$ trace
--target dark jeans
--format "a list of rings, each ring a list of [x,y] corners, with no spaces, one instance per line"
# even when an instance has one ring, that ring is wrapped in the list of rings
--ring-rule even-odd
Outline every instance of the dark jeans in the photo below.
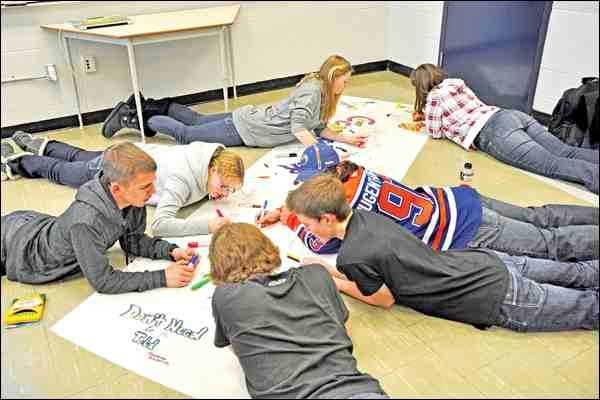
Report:
[[[226,113],[207,115],[200,114],[180,104],[174,103],[170,105],[167,116],[160,115],[149,118],[147,123],[150,128],[155,131],[172,137],[180,144],[188,144],[197,141],[212,143],[220,143],[226,146],[243,146],[244,144],[233,122],[232,113]]]
[[[598,194],[599,176],[599,155],[598,150],[585,149],[567,145],[550,133],[531,116],[516,110],[501,110],[494,114],[481,130],[475,141],[475,145],[481,150],[501,161],[525,170],[545,176],[583,184],[591,191]]]
[[[66,185],[77,188],[93,178],[101,168],[103,151],[87,151],[61,142],[53,141],[49,141],[44,152],[44,156],[28,155],[19,158],[8,163],[10,168],[21,176],[29,178],[45,178],[51,181],[62,185]]]
[[[509,270],[509,282],[508,289],[500,310],[500,314],[496,325],[521,332],[534,331],[555,331],[579,329],[589,329],[598,330],[599,301],[598,296],[598,260],[574,263],[567,263],[523,257],[516,257],[497,253]]]
[[[481,203],[483,208],[482,223],[475,236],[468,246],[472,248],[487,248],[513,255],[522,255],[561,261],[572,260],[584,260],[597,259],[599,255],[599,208],[592,207],[561,205],[547,205],[539,207],[520,207],[493,199],[481,195]]]

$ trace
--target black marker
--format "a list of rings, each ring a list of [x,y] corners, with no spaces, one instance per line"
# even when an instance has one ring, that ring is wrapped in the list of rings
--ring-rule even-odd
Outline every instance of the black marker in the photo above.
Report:
[[[276,154],[276,157],[279,158],[289,158],[298,157],[298,153],[293,152],[291,153],[282,153]]]

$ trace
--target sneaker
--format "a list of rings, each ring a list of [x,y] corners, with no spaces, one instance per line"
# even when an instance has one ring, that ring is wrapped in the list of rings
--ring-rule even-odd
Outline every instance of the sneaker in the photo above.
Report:
[[[1,142],[0,146],[1,146],[0,150],[1,154],[1,181],[5,181],[9,179],[13,179],[12,176],[12,172],[7,164],[9,156],[16,154],[13,148],[9,143],[5,142]]]
[[[122,128],[132,128],[139,129],[139,124],[137,124],[137,117],[133,118],[131,117],[135,115],[135,109],[132,110],[126,102],[119,102],[104,121],[101,132],[104,137],[110,138]]]
[[[1,142],[1,147],[0,151],[1,155],[0,160],[1,181],[10,180],[15,180],[21,177],[17,172],[12,170],[9,165],[9,162],[22,157],[26,155],[34,155],[28,152],[23,152],[16,154],[14,148],[10,143],[6,142]]]
[[[46,146],[49,140],[48,138],[35,138],[30,134],[22,131],[18,131],[13,134],[12,138],[16,145],[20,147],[23,150],[27,152],[41,156],[43,156],[45,151]]]
[[[130,108],[134,109],[136,108],[135,97],[133,93],[128,99],[126,102],[126,103]],[[146,104],[146,100],[143,96],[141,92],[139,92],[142,107],[143,109],[145,102]]]

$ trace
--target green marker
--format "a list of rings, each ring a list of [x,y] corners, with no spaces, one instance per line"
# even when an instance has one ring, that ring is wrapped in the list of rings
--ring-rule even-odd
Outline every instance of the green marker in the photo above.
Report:
[[[205,274],[202,279],[192,286],[191,289],[193,291],[201,288],[202,287],[211,280],[211,278],[209,274]]]

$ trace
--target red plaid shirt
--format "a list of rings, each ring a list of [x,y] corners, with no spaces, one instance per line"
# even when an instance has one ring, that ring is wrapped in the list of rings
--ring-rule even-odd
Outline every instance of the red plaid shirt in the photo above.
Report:
[[[431,91],[427,97],[424,113],[425,117],[426,130],[429,136],[436,139],[446,137],[468,150],[473,141],[485,123],[498,109],[497,107],[485,105],[461,79],[446,79]]]

